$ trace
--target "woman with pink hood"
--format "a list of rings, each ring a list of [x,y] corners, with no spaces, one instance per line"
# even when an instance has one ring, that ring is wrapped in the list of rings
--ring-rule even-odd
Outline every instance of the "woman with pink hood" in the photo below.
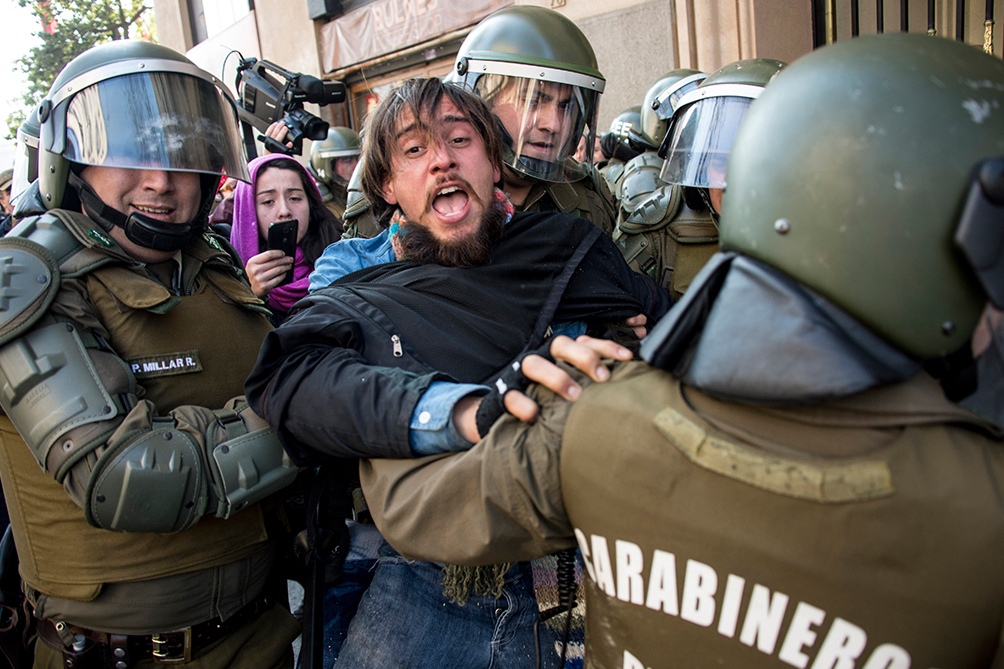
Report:
[[[252,184],[238,182],[235,190],[231,242],[241,257],[253,291],[268,304],[274,315],[273,322],[277,326],[296,302],[307,294],[308,277],[317,259],[326,247],[341,237],[341,223],[324,207],[319,189],[304,167],[295,160],[281,153],[272,153],[256,158],[248,164]],[[270,225],[296,220],[295,255],[291,258],[281,250],[267,248]],[[286,283],[286,275],[291,268],[293,277]]]

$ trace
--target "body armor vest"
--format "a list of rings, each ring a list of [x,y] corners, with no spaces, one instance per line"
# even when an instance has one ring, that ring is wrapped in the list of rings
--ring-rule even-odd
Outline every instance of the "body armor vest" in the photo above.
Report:
[[[943,399],[936,383],[926,376],[822,406],[770,409],[717,401],[686,387],[664,372],[635,362],[619,368],[610,383],[591,387],[573,407],[564,433],[561,464],[562,494],[589,572],[586,658],[592,667],[785,667],[790,666],[989,667],[1004,619],[1004,575],[998,561],[1004,546],[1004,510],[999,492],[1004,474],[1004,445],[978,433],[987,424]]]
[[[260,344],[269,327],[260,302],[238,278],[227,254],[199,238],[185,250],[185,270],[180,280],[192,293],[174,296],[140,267],[126,267],[124,262],[105,263],[65,281],[60,291],[73,291],[63,305],[87,295],[100,321],[110,334],[112,348],[133,367],[145,392],[140,398],[154,403],[161,415],[178,408],[184,421],[184,404],[217,408],[243,392],[243,381],[255,361]],[[0,465],[24,581],[31,587],[48,595],[84,601],[97,597],[103,583],[151,579],[230,563],[260,551],[268,538],[261,506],[256,505],[225,521],[207,516],[188,531],[172,534],[117,533],[92,527],[85,522],[83,512],[48,473],[42,470],[6,416],[0,417]],[[93,224],[82,216],[61,214],[60,219],[85,231]]]

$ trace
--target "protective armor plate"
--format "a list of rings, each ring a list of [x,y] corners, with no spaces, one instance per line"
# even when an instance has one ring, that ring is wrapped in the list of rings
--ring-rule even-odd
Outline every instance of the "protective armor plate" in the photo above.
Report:
[[[627,212],[632,212],[647,196],[666,184],[659,176],[663,161],[655,152],[645,152],[636,157],[625,165],[624,172],[619,184],[617,195],[621,207]]]
[[[103,384],[72,324],[58,323],[34,330],[0,349],[0,403],[40,463],[45,467],[48,452],[59,438],[72,428],[89,423],[111,419],[117,414],[116,405]],[[69,443],[65,446],[72,449],[76,445]]]
[[[222,484],[225,499],[219,500],[220,508],[216,510],[216,515],[225,518],[285,487],[291,483],[299,471],[280,444],[275,433],[270,427],[236,437],[219,444],[213,449],[212,458],[217,469],[217,478]]]
[[[675,185],[666,185],[656,190],[641,200],[630,214],[620,223],[620,227],[626,234],[637,234],[645,232],[654,232],[662,229],[670,223],[679,211],[682,200],[682,189]]]
[[[173,428],[150,431],[99,463],[88,494],[87,521],[106,530],[167,533],[185,530],[201,517],[207,499],[206,484],[202,476],[200,448],[185,432]]]
[[[48,250],[33,241],[16,237],[4,237],[0,242],[0,345],[5,344],[28,329],[44,314],[55,297],[60,281],[59,269],[56,260]]]

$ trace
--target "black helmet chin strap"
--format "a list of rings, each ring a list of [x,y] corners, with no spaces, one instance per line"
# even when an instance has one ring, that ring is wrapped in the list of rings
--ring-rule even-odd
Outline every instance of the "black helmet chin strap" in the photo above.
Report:
[[[164,223],[135,212],[127,215],[105,204],[90,186],[78,176],[71,171],[68,177],[68,185],[73,188],[82,204],[85,214],[109,232],[114,225],[124,230],[127,238],[134,243],[145,248],[161,251],[176,251],[186,247],[201,230],[200,217],[186,224]]]

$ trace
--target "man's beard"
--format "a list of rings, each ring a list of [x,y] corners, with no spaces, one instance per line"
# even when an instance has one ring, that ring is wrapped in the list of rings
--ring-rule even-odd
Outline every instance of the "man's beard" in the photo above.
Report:
[[[461,239],[447,242],[435,238],[426,226],[409,221],[404,227],[406,234],[398,235],[401,248],[400,258],[422,264],[436,264],[448,267],[472,267],[486,264],[490,259],[492,250],[505,234],[505,214],[499,204],[493,203],[481,215],[481,224],[476,232]]]

